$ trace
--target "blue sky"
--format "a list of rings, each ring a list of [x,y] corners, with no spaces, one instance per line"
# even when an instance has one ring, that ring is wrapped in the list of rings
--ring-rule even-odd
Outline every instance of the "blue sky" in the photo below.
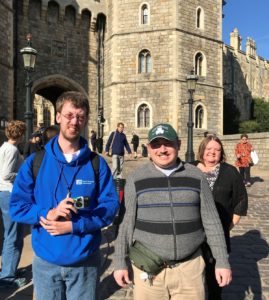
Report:
[[[229,34],[236,26],[242,38],[242,50],[245,51],[245,44],[247,37],[251,37],[255,40],[257,49],[257,54],[269,60],[269,0],[226,0],[226,4],[223,12],[225,16],[223,20],[223,40],[225,44],[230,44],[230,39]]]

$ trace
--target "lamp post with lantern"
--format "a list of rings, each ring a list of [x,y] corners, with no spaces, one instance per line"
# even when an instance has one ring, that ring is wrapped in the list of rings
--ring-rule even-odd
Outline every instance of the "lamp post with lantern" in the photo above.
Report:
[[[32,82],[30,77],[30,73],[34,71],[36,58],[37,54],[37,51],[33,48],[31,46],[32,35],[28,34],[26,38],[27,40],[27,46],[21,49],[20,52],[22,54],[24,65],[24,69],[26,72],[26,78],[25,82],[26,90],[26,111],[24,115],[25,116],[26,128],[26,140],[27,142],[30,138],[33,131],[33,112],[32,105],[31,92]]]
[[[193,118],[193,101],[194,103],[193,96],[196,88],[196,84],[198,80],[198,76],[195,74],[193,69],[190,74],[186,77],[188,91],[189,93],[189,97],[188,101],[189,107],[189,114],[187,126],[188,127],[187,146],[187,151],[185,155],[185,158],[186,162],[193,162],[194,160],[193,141],[193,125],[194,127]]]

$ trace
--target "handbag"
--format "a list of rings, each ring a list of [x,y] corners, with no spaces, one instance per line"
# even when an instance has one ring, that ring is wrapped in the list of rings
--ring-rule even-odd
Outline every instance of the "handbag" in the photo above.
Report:
[[[145,272],[152,275],[156,275],[162,271],[164,269],[165,265],[165,260],[150,250],[138,241],[135,241],[133,245],[130,247],[129,252],[129,257],[131,261],[136,267]]]
[[[259,162],[259,158],[255,150],[252,150],[251,153],[251,159],[253,164],[255,165]]]

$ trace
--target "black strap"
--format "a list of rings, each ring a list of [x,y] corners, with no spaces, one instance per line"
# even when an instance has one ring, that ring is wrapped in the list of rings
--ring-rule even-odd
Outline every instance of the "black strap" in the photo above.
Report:
[[[98,154],[94,152],[91,152],[90,157],[91,162],[93,167],[95,177],[96,187],[96,195],[100,194],[99,193],[99,173],[100,159]]]
[[[43,149],[41,150],[36,152],[34,157],[33,162],[32,171],[34,180],[35,182],[41,165],[45,154],[45,149]]]
[[[34,157],[33,162],[32,170],[34,181],[36,180],[38,173],[44,157],[45,153],[45,149],[43,149],[36,152]],[[98,153],[92,152],[90,154],[90,159],[93,167],[95,178],[97,193],[98,196],[99,188],[99,171],[100,161]]]

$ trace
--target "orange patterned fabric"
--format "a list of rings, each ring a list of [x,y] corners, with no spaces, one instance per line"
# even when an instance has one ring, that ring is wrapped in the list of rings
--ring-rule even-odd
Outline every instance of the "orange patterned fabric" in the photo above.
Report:
[[[235,148],[235,154],[237,158],[236,162],[236,166],[239,167],[249,167],[249,165],[251,161],[251,155],[252,146],[251,144],[247,142],[248,143],[238,143]],[[238,159],[238,155],[240,155],[240,156]]]

